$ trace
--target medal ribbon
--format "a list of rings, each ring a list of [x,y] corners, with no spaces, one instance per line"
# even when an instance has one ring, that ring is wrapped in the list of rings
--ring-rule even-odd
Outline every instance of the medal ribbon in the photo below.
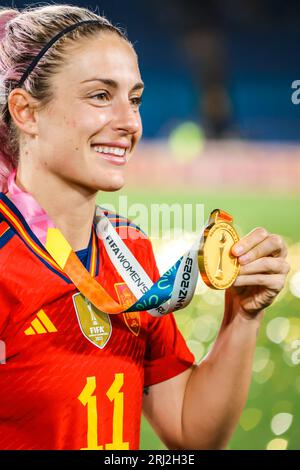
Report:
[[[57,264],[71,280],[80,292],[89,299],[92,304],[101,311],[110,314],[140,311],[148,311],[151,315],[159,317],[165,314],[185,307],[191,300],[195,290],[198,277],[198,253],[203,237],[203,228],[191,248],[184,253],[160,278],[157,282],[153,283],[147,274],[118,234],[100,207],[96,206],[94,221],[96,228],[97,236],[103,240],[104,246],[113,264],[137,300],[128,308],[115,301],[91,275],[81,262],[59,229],[55,225],[46,212],[40,207],[31,194],[23,191],[16,185],[15,180],[16,170],[10,174],[8,181],[8,188],[11,199],[20,211],[33,232]]]

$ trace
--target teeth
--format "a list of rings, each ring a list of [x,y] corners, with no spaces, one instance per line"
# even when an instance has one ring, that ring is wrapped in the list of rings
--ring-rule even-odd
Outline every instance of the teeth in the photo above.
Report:
[[[115,147],[99,146],[95,146],[94,148],[96,152],[108,154],[113,154],[117,156],[124,156],[126,150],[123,148]]]

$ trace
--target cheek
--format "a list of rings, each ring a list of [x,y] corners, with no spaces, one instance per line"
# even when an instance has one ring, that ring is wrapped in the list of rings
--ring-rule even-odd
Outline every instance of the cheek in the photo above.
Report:
[[[72,140],[74,143],[74,137],[77,142],[79,137],[89,138],[103,128],[108,123],[111,118],[109,114],[108,110],[97,108],[90,106],[77,106],[75,110],[71,105],[67,105],[63,108],[58,106],[50,113],[45,118],[41,124],[41,139],[51,141],[58,140],[67,141]]]
[[[109,113],[102,109],[91,107],[81,106],[71,112],[65,112],[71,108],[69,107],[64,110],[58,106],[52,115],[46,116],[40,123],[40,139],[42,159],[44,163],[49,169],[56,170],[62,173],[73,173],[74,170],[82,165],[82,152],[85,152],[89,143],[95,135],[99,135],[102,129],[106,126],[110,119]]]
[[[109,117],[105,113],[98,110],[96,113],[88,112],[77,113],[77,115],[65,120],[64,127],[61,131],[62,139],[64,139],[64,147],[66,147],[84,150],[88,147],[95,136],[98,136],[106,126],[109,121]]]

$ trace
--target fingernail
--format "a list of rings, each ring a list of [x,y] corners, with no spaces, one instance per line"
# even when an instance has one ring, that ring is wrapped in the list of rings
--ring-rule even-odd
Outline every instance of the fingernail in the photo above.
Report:
[[[239,254],[243,253],[244,249],[241,245],[236,245],[238,246],[234,247],[234,253],[237,255],[241,255]]]

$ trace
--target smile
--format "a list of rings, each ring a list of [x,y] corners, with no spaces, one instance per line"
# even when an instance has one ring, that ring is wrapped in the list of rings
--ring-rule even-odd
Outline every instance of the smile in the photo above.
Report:
[[[125,148],[115,147],[99,146],[95,146],[94,148],[96,152],[102,153],[114,155],[119,156],[124,156],[126,151],[126,149]]]
[[[115,165],[125,165],[127,161],[126,158],[126,149],[124,148],[116,147],[98,146],[94,146],[94,150],[104,159]]]

